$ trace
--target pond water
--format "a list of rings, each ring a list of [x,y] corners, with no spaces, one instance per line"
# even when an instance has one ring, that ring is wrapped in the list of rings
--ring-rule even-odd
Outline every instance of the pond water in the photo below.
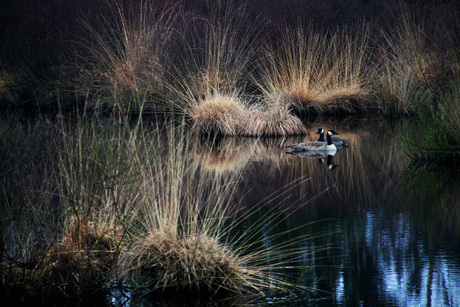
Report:
[[[413,166],[401,147],[398,136],[403,123],[389,124],[378,120],[358,123],[315,123],[307,129],[314,132],[319,127],[334,129],[349,140],[349,147],[332,156],[316,157],[289,154],[286,145],[316,138],[314,134],[304,138],[299,137],[286,139],[225,138],[210,147],[204,145],[187,154],[203,168],[217,176],[239,171],[242,177],[234,196],[247,212],[260,211],[259,217],[272,210],[280,210],[283,219],[275,221],[266,220],[267,233],[284,233],[280,237],[266,235],[260,244],[266,249],[302,235],[313,235],[311,239],[300,242],[298,247],[306,252],[296,262],[297,269],[290,275],[302,285],[313,290],[268,296],[254,305],[274,304],[322,306],[460,306],[460,193],[458,188],[460,176],[455,170],[424,166]],[[114,294],[115,305],[121,302],[124,306],[150,306],[151,302],[138,297]],[[260,221],[255,214],[245,221],[244,228]]]
[[[301,278],[303,285],[319,290],[286,297],[267,297],[264,303],[279,303],[321,306],[349,305],[354,306],[460,306],[460,197],[457,186],[459,176],[453,171],[411,165],[398,140],[398,124],[392,125],[379,122],[369,122],[364,124],[339,126],[326,123],[317,123],[308,129],[315,132],[317,127],[330,128],[340,132],[340,136],[349,139],[349,147],[329,157],[310,157],[288,154],[284,145],[305,140],[300,137],[286,140],[269,139],[263,140],[243,139],[223,141],[213,153],[214,158],[204,166],[217,173],[242,169],[245,186],[250,188],[243,201],[248,208],[270,206],[265,200],[280,195],[281,207],[288,210],[295,207],[295,213],[287,216],[281,225],[277,224],[276,229],[298,231],[298,226],[317,221],[306,231],[322,233],[305,247],[304,271]],[[313,251],[321,249],[326,244],[332,247],[318,257]],[[267,245],[276,244],[268,239]],[[296,179],[301,181],[290,186]],[[310,140],[317,136],[309,135]]]

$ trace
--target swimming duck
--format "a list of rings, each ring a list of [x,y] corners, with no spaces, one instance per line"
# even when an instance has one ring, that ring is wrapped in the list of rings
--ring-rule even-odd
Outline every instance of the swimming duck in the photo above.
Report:
[[[332,136],[331,138],[334,145],[339,146],[347,146],[348,139],[347,141],[347,139],[335,136]],[[316,133],[316,134],[320,134],[319,138],[315,141],[324,142],[325,142],[324,137],[324,129],[319,127]]]
[[[286,146],[292,148],[294,152],[297,151],[337,151],[337,147],[332,142],[332,138],[331,140],[332,135],[336,134],[340,134],[333,130],[328,130],[327,135],[327,141],[325,142],[316,141],[300,143]]]

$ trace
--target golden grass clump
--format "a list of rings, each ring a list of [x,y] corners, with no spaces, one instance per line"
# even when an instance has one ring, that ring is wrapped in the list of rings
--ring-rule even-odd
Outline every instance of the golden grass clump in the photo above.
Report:
[[[45,265],[43,275],[44,279],[57,284],[59,287],[66,286],[90,289],[101,286],[107,281],[108,273],[112,267],[116,258],[117,249],[122,237],[122,232],[121,228],[108,223],[99,221],[95,222],[86,217],[72,217],[66,226],[61,239],[58,244],[50,249],[45,259]]]
[[[104,95],[105,99],[116,105],[126,108],[140,108],[140,104],[148,103],[145,107],[154,110],[161,110],[165,107],[157,96],[164,94],[165,88],[164,80],[168,64],[168,57],[164,56],[171,41],[175,16],[174,12],[175,6],[170,9],[158,13],[154,1],[144,0],[128,8],[117,2],[113,2],[110,6],[116,21],[101,20],[98,27],[94,26],[91,21],[84,21],[83,23],[88,32],[90,39],[82,38],[82,44],[88,55],[84,56],[88,65],[81,69],[81,91],[96,90],[97,95]]]
[[[368,91],[357,84],[356,84],[344,87],[333,88],[320,93],[312,100],[310,105],[319,113],[356,113],[366,108],[364,101],[366,101],[368,95]]]
[[[189,114],[193,121],[193,127],[195,131],[205,134],[226,135],[242,135],[242,125],[248,110],[241,100],[237,96],[236,94],[230,95],[225,95],[217,93],[199,102],[191,104]]]
[[[376,94],[382,109],[388,114],[407,114],[413,111],[413,107],[412,102],[421,103],[426,97],[423,88],[431,82],[433,75],[431,72],[435,67],[437,62],[435,54],[426,46],[427,40],[423,23],[417,22],[405,6],[398,19],[401,21],[396,28],[388,32],[381,31],[385,43],[381,51],[382,64],[378,69],[377,75],[379,84]]]
[[[241,99],[241,95],[248,81],[247,74],[249,67],[254,60],[260,44],[256,43],[260,27],[249,18],[246,11],[246,5],[237,5],[232,1],[208,3],[208,8],[211,13],[209,17],[203,18],[190,18],[189,14],[182,14],[184,27],[180,30],[183,34],[178,54],[171,71],[168,86],[169,94],[166,98],[174,109],[178,109],[194,121],[194,125],[199,132],[232,135],[241,135],[240,125],[245,116],[246,107]]]
[[[300,119],[290,112],[291,104],[285,101],[290,101],[290,97],[287,97],[282,94],[272,95],[273,99],[267,99],[266,103],[250,111],[245,122],[244,130],[246,136],[280,136],[301,135],[308,134],[307,129]]]
[[[233,198],[236,188],[232,183],[238,182],[238,175],[232,173],[224,174],[217,180],[213,173],[203,169],[198,163],[194,163],[191,155],[183,155],[184,151],[195,143],[188,144],[189,140],[184,140],[182,135],[168,131],[170,155],[153,160],[146,166],[148,170],[139,174],[135,181],[139,185],[134,212],[138,218],[129,228],[130,243],[121,250],[117,263],[118,277],[130,285],[147,292],[204,294],[204,297],[211,297],[215,294],[232,294],[240,291],[243,283],[244,265],[226,242],[227,231],[225,221],[235,206],[226,202]]]
[[[243,282],[244,266],[240,259],[234,256],[230,250],[216,238],[203,233],[189,236],[159,231],[153,231],[146,237],[136,238],[128,250],[121,254],[119,261],[120,267],[127,268],[124,274],[129,276],[134,283],[146,287],[151,291],[159,291],[163,292],[168,290],[181,291],[203,291],[213,293],[221,291],[239,292]]]
[[[379,52],[380,61],[376,64],[377,86],[376,96],[382,109],[389,115],[399,115],[412,114],[424,106],[429,105],[437,93],[449,88],[451,81],[458,78],[460,63],[458,55],[454,50],[458,50],[458,39],[455,31],[450,23],[441,21],[436,14],[415,12],[406,5],[402,5],[402,8],[395,17],[400,21],[389,30],[381,29],[382,42]]]
[[[298,114],[321,113],[325,112],[334,113],[351,113],[365,110],[366,104],[369,99],[370,74],[366,56],[366,51],[369,35],[368,30],[364,29],[356,32],[353,36],[339,30],[320,34],[311,29],[306,32],[300,25],[296,31],[286,29],[282,36],[282,42],[276,42],[276,46],[268,47],[266,54],[267,61],[260,67],[261,75],[254,77],[267,99],[275,97],[281,93],[291,98],[292,105]]]
[[[193,127],[195,131],[208,135],[251,136],[251,137],[268,136],[279,136],[300,135],[307,134],[307,130],[301,120],[290,111],[292,104],[283,101],[291,99],[280,94],[273,101],[269,101],[265,104],[256,104],[250,107],[234,94],[231,96],[227,96],[220,94],[214,94],[209,98],[195,104],[192,103],[189,114],[193,121]]]

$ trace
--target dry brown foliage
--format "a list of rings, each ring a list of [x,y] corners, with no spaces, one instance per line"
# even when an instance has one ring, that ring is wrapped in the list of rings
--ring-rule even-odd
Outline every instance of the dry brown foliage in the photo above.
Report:
[[[146,237],[136,238],[130,247],[120,255],[119,265],[127,270],[125,274],[129,275],[133,281],[143,286],[147,286],[151,291],[163,291],[173,288],[180,291],[189,290],[203,290],[213,292],[224,290],[238,293],[244,280],[242,276],[245,271],[243,263],[225,245],[221,244],[217,238],[209,236],[203,233],[192,236],[183,236],[172,233],[157,231],[153,231]]]
[[[122,237],[122,229],[114,225],[100,221],[96,222],[90,221],[88,217],[71,217],[57,245],[50,249],[45,259],[45,264],[43,276],[46,280],[63,286],[68,285],[72,286],[76,285],[81,288],[100,286],[106,282],[107,274],[112,267],[116,258],[117,247]]]

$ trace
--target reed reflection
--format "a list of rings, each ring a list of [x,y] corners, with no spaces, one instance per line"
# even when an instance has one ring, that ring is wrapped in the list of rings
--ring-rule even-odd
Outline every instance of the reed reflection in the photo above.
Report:
[[[457,285],[450,280],[460,280],[460,262],[455,255],[460,249],[459,231],[460,211],[456,199],[460,199],[455,172],[433,172],[425,167],[410,167],[410,162],[399,147],[391,128],[378,123],[372,125],[349,127],[345,126],[336,128],[349,141],[348,148],[334,154],[302,152],[287,153],[283,145],[307,141],[312,138],[303,139],[277,140],[247,139],[257,150],[244,154],[248,158],[243,169],[243,185],[251,190],[241,202],[248,208],[271,208],[275,205],[265,202],[268,195],[276,199],[277,205],[287,218],[281,223],[274,221],[266,226],[276,225],[275,230],[283,233],[279,240],[289,240],[298,226],[314,221],[320,221],[303,232],[307,233],[326,234],[312,237],[310,242],[298,248],[304,250],[304,256],[293,266],[306,268],[303,272],[298,272],[303,285],[329,291],[326,295],[332,304],[355,304],[376,305],[389,304],[399,305],[405,302],[424,305],[437,302],[436,297],[447,297],[448,301],[440,302],[444,305],[460,301],[456,293]],[[269,248],[279,243],[273,240],[263,240],[264,247]],[[315,249],[322,250],[325,254],[315,254]],[[335,171],[325,171],[324,164]]]

